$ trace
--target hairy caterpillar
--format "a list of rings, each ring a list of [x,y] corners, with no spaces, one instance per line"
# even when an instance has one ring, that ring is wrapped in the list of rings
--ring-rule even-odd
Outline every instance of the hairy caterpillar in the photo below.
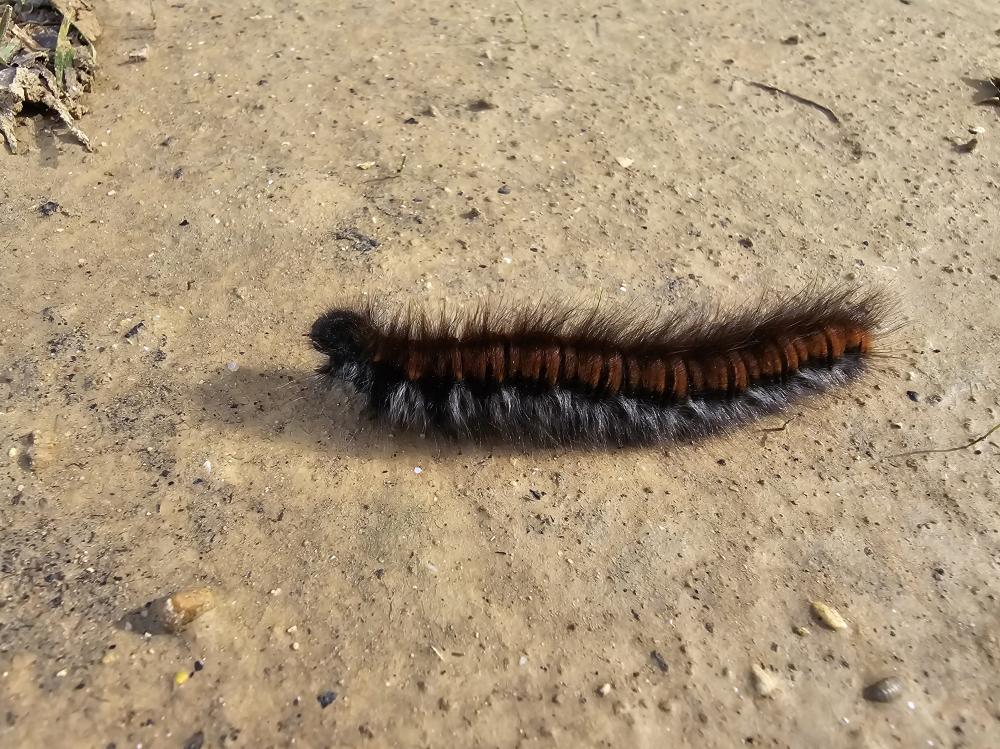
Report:
[[[436,430],[458,438],[496,438],[546,444],[630,445],[699,438],[733,429],[754,419],[781,411],[802,398],[848,384],[867,370],[875,353],[874,339],[884,326],[891,307],[882,293],[840,286],[823,291],[812,290],[724,312],[716,310],[664,316],[633,315],[631,311],[539,304],[521,308],[486,304],[467,315],[453,316],[410,310],[391,311],[373,300],[329,311],[317,319],[307,337],[327,359],[317,372],[354,385],[374,414],[393,426]]]

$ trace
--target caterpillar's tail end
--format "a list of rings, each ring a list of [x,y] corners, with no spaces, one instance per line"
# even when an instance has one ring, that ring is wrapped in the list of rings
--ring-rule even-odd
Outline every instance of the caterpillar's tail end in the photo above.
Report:
[[[866,330],[874,344],[865,354],[870,357],[877,358],[883,357],[890,353],[892,344],[898,340],[899,334],[909,326],[909,321],[903,311],[903,306],[899,297],[881,284],[863,287],[855,287],[848,294],[847,301],[850,305],[858,324]]]

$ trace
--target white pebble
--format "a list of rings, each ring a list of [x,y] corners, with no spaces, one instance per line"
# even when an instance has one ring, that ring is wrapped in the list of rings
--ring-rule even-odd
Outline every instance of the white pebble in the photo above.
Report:
[[[203,464],[202,468],[206,471],[205,472],[210,474],[212,470],[212,463],[208,460],[206,460]]]
[[[766,669],[758,664],[753,664],[751,668],[751,679],[757,694],[762,697],[771,697],[779,687],[780,683],[777,678]]]
[[[235,361],[231,361],[226,364],[226,369],[231,372],[235,372],[239,370],[239,364]]]
[[[421,474],[423,471],[423,469],[419,466],[415,467],[414,468],[414,473],[417,474]]]

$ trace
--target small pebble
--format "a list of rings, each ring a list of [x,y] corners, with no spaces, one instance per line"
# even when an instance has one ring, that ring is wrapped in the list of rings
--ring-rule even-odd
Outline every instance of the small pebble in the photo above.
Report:
[[[848,629],[847,623],[839,612],[835,609],[822,602],[814,601],[811,604],[812,612],[819,620],[823,625],[832,630],[838,631]]]
[[[864,688],[862,694],[867,701],[886,703],[891,702],[897,699],[902,695],[903,689],[903,684],[901,680],[894,676],[890,676],[879,680],[868,685]]]
[[[214,607],[214,597],[210,589],[203,587],[184,590],[167,597],[159,599],[150,604],[148,614],[151,621],[158,625],[165,631],[171,633],[178,633],[197,618]]]
[[[174,676],[174,682],[176,686],[180,686],[184,684],[190,677],[189,672],[185,671],[178,671]]]
[[[18,451],[16,447],[11,447],[8,452],[8,456],[11,458],[16,458],[17,454],[18,456]]]
[[[61,207],[59,203],[55,201],[50,200],[40,204],[37,208],[38,212],[43,216],[48,217],[60,211]]]
[[[501,186],[498,190],[498,194],[506,195],[511,193],[511,188],[507,185],[506,184]]]
[[[751,680],[756,693],[762,697],[771,697],[779,687],[780,683],[777,677],[759,664],[753,664],[751,668]]]
[[[320,693],[317,697],[317,699],[321,707],[325,709],[336,700],[337,693],[331,690],[328,690]]]
[[[226,369],[231,372],[235,372],[239,370],[239,364],[235,361],[231,361],[226,364]]]
[[[663,656],[658,650],[651,650],[650,657],[662,673],[668,673],[669,669],[669,664]]]
[[[808,636],[811,632],[808,627],[800,626],[794,626],[792,632],[801,637]]]
[[[612,687],[610,683],[604,683],[596,690],[597,694],[602,697],[606,697],[612,690]]]

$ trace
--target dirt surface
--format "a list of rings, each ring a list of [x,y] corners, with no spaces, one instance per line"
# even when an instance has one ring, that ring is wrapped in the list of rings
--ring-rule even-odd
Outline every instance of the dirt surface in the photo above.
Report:
[[[6,747],[695,746],[990,747],[1000,735],[1000,478],[993,437],[967,450],[885,460],[893,452],[963,444],[997,423],[1000,109],[975,105],[967,82],[1000,70],[993,2],[857,2],[549,3],[356,2],[154,3],[128,1],[103,10],[102,73],[82,124],[96,145],[89,155],[46,119],[18,129],[31,153],[0,157],[0,402],[5,484],[0,509],[0,744]],[[323,308],[359,291],[410,301],[465,303],[485,294],[694,303],[853,277],[891,287],[910,319],[881,375],[838,397],[809,406],[782,431],[753,430],[700,445],[600,453],[484,448],[372,431],[347,393],[309,387],[316,360],[301,336]],[[213,589],[217,605],[178,634],[143,634],[141,608],[150,600],[195,585]],[[903,696],[884,705],[863,699],[863,687],[890,674],[902,680]],[[809,614],[812,599],[837,608],[848,630],[826,630]],[[828,106],[841,124],[802,102],[748,84],[755,80]],[[149,60],[129,65],[126,52],[146,44]]]

